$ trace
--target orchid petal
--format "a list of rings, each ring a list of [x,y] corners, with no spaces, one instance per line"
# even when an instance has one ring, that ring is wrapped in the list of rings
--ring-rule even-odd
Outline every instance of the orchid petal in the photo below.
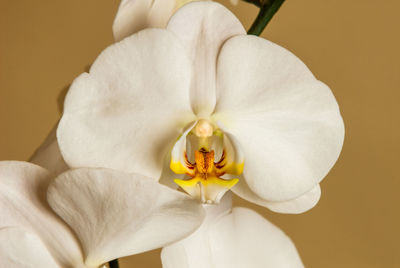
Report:
[[[195,119],[191,109],[187,90],[190,82],[191,67],[180,43],[173,34],[165,30],[155,29],[147,29],[109,47],[100,55],[92,66],[89,74],[85,73],[78,77],[73,83],[67,95],[63,114],[57,133],[60,149],[66,162],[72,167],[105,167],[130,172],[139,171],[146,176],[157,179],[160,175],[164,158],[170,148],[168,143],[175,140],[184,126]]]
[[[163,248],[161,254],[163,268],[195,268],[214,267],[212,259],[212,252],[210,249],[209,230],[219,218],[231,212],[232,204],[232,194],[228,191],[222,198],[218,205],[211,205],[205,204],[204,209],[206,216],[202,224],[193,234],[182,240]]]
[[[57,175],[63,172],[69,168],[65,162],[61,154],[56,136],[57,124],[51,131],[48,135],[45,140],[42,144],[35,152],[28,162],[30,162],[45,168],[49,171],[54,175]]]
[[[146,28],[151,28],[155,27],[160,28],[164,28],[171,16],[175,8],[176,0],[121,0],[113,25],[113,31],[116,42],[130,35]]]
[[[232,38],[226,42],[221,51],[218,63],[218,99],[214,117],[222,121],[229,132],[241,143],[246,163],[243,175],[250,189],[263,199],[270,201],[286,201],[297,197],[309,191],[325,177],[336,161],[341,151],[344,135],[344,127],[337,103],[330,89],[316,79],[305,65],[295,56],[285,49],[266,40],[251,36],[241,36]]]
[[[256,204],[262,206],[266,207],[275,212],[281,213],[292,214],[298,214],[303,213],[309,210],[315,206],[318,202],[320,198],[321,194],[321,190],[319,184],[315,186],[309,191],[303,194],[296,198],[289,200],[278,202],[271,202],[263,199],[256,195],[249,187],[244,179],[239,179],[239,183],[234,187],[232,189],[233,192],[242,198],[248,201]]]
[[[61,267],[78,267],[83,261],[80,247],[73,233],[63,221],[51,210],[46,201],[46,190],[51,178],[46,170],[33,164],[25,162],[9,161],[2,161],[0,164],[0,228],[13,226],[22,228],[27,232],[39,237],[53,257]],[[15,235],[23,235],[23,233],[15,233]],[[4,233],[4,235],[12,235],[10,234]]]
[[[244,167],[244,161],[245,161],[241,146],[236,138],[228,132],[224,131],[223,143],[223,147],[226,152],[226,167],[224,167],[225,172],[229,174],[235,175],[239,175],[242,174]]]
[[[233,36],[246,33],[243,27],[237,18],[227,9],[218,3],[207,1],[205,2],[194,2],[184,6],[176,12],[168,24],[167,29],[175,33],[183,41],[192,61],[194,68],[192,83],[190,89],[190,99],[194,113],[200,116],[207,116],[211,114],[214,109],[216,101],[216,82],[216,62],[217,56],[224,42]]]
[[[0,267],[15,268],[34,268],[38,267],[53,268],[62,268],[55,261],[39,237],[20,228],[14,227],[10,227],[6,228],[0,229]]]
[[[86,265],[93,266],[121,257],[135,254],[154,249],[183,238],[193,232],[202,222],[204,215],[201,204],[184,194],[157,183],[140,175],[123,173],[108,169],[93,169],[83,168],[65,172],[56,178],[49,188],[48,193],[48,200],[51,206],[72,228],[76,233],[81,242],[86,257],[85,261]]]
[[[253,211],[245,208],[234,208],[232,212],[205,222],[195,233],[183,240],[164,248],[161,256],[162,258],[163,268],[201,268],[205,267],[234,268],[250,267],[255,268],[299,268],[304,267],[293,243],[282,231],[259,215]]]
[[[193,128],[196,124],[196,122],[195,122],[189,126],[182,134],[178,139],[173,147],[172,151],[171,152],[171,158],[170,167],[173,172],[177,174],[189,174],[193,173],[193,170],[190,170],[187,165],[186,161],[188,161],[187,144],[187,137],[189,133]]]
[[[211,245],[211,249],[214,253],[213,260],[216,267],[246,267],[261,268],[270,267],[291,268],[304,267],[293,243],[281,230],[253,211],[246,208],[234,208],[231,213],[219,220],[210,231]]]
[[[265,206],[274,212],[292,214],[298,214],[303,213],[309,210],[315,206],[318,202],[320,198],[321,194],[321,189],[319,184],[314,186],[311,190],[294,199],[280,202],[270,202]]]

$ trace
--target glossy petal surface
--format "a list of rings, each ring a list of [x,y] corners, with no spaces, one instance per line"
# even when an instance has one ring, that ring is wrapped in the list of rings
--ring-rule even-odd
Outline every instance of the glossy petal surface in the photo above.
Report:
[[[242,145],[245,160],[244,177],[250,189],[263,199],[276,202],[293,199],[309,191],[325,177],[336,161],[342,148],[344,133],[343,123],[336,100],[328,87],[316,79],[305,65],[294,55],[285,49],[264,39],[251,36],[241,36],[232,38],[226,42],[221,51],[218,62],[217,87],[217,102],[215,118],[223,123],[226,128]]]
[[[204,215],[202,207],[199,203],[184,194],[157,183],[152,180],[139,175],[119,172],[107,169],[93,169],[81,168],[61,174],[51,185],[48,192],[48,200],[52,208],[71,226],[78,236],[85,252],[87,265],[94,266],[121,257],[135,254],[161,247],[185,237],[195,230],[202,222]]]

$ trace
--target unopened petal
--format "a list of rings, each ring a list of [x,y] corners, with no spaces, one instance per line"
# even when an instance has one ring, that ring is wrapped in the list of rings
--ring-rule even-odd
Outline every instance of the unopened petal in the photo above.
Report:
[[[216,100],[216,64],[217,56],[224,42],[233,36],[246,33],[243,27],[239,21],[228,9],[217,3],[209,1],[189,3],[177,11],[168,24],[167,29],[175,33],[184,43],[194,67],[193,77],[190,87],[190,98],[193,110],[197,115],[204,116],[210,115],[214,108]]]
[[[215,117],[221,118],[230,133],[239,141],[242,146],[246,163],[243,174],[250,189],[263,199],[271,201],[285,201],[295,198],[311,189],[325,177],[336,161],[341,151],[344,135],[344,127],[337,103],[330,89],[324,84],[316,79],[306,66],[295,56],[285,49],[264,39],[252,36],[240,36],[229,39],[222,48],[218,63],[218,98]]]
[[[74,235],[65,222],[62,221],[53,211],[46,202],[46,191],[49,183],[52,179],[46,170],[33,164],[25,162],[9,161],[0,161],[0,228],[11,226],[19,227],[36,236],[41,240],[60,267],[79,267],[83,262],[82,256],[79,244]]]
[[[50,186],[48,192],[48,200],[52,208],[73,228],[81,242],[86,256],[86,264],[92,266],[99,265],[113,259],[139,253],[161,247],[185,237],[197,229],[204,217],[201,205],[196,201],[184,194],[157,183],[152,180],[136,174],[123,173],[107,169],[91,169],[83,168],[62,173]]]
[[[175,8],[176,0],[121,0],[113,25],[114,40],[119,41],[128,36],[146,28],[154,28],[152,27],[162,28],[166,27],[167,23],[171,16]]]
[[[182,128],[194,119],[189,102],[188,88],[190,84],[191,70],[190,63],[179,40],[172,33],[158,29],[147,29],[109,47],[100,55],[92,66],[89,74],[85,73],[78,77],[73,83],[67,95],[64,108],[64,113],[57,131],[57,135],[60,148],[66,162],[72,167],[105,167],[130,172],[138,172],[155,179],[159,178],[165,157],[169,152],[171,143],[180,135]]]

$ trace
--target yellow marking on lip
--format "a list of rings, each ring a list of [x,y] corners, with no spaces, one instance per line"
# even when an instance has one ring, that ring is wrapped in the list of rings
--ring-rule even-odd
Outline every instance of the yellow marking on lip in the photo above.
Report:
[[[215,184],[226,188],[229,189],[236,185],[238,183],[239,179],[235,178],[234,179],[226,180],[220,178],[214,177],[206,179],[198,178],[200,177],[194,177],[196,178],[188,179],[174,179],[174,182],[178,185],[184,189],[184,188],[191,187],[195,187],[199,182],[205,186],[212,185],[210,184]]]
[[[170,164],[170,168],[174,173],[179,174],[186,174],[188,172],[187,167],[183,166],[180,162],[173,161],[171,160]]]
[[[186,180],[182,179],[174,179],[174,182],[178,185],[184,189],[188,187],[195,187],[197,185],[200,180],[198,178],[195,178]]]
[[[183,163],[178,159],[178,161],[174,161],[174,157],[172,155],[171,158],[170,164],[170,168],[174,173],[179,174],[186,174],[192,177],[193,176],[195,175],[195,165],[193,164],[188,160],[186,152],[184,152],[184,154],[185,164],[181,164]]]
[[[211,177],[213,178],[209,178],[206,180],[200,180],[200,182],[204,185],[216,184],[223,187],[230,189],[231,188],[238,183],[239,179],[236,178],[228,180],[223,179],[215,177]]]
[[[243,172],[244,166],[244,161],[241,163],[237,163],[233,162],[228,165],[223,169],[225,173],[235,175],[239,175]]]
[[[220,178],[214,177],[205,179],[201,177],[196,177],[194,178],[185,180],[179,179],[175,179],[174,182],[178,185],[187,193],[194,198],[199,200],[204,203],[218,203],[224,194],[235,185],[238,183],[239,179],[235,178],[236,179],[226,180]]]

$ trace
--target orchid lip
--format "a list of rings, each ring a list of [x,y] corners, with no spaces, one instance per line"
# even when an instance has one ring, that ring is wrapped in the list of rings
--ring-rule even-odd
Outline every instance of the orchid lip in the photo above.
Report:
[[[225,153],[223,153],[221,158],[218,162],[214,162],[215,153],[213,150],[209,151],[202,147],[200,150],[195,151],[195,163],[191,163],[187,158],[186,153],[186,164],[189,171],[185,174],[192,178],[183,180],[177,179],[173,180],[177,184],[187,193],[193,197],[200,200],[201,202],[211,204],[218,203],[225,193],[235,185],[239,180],[235,178],[235,179],[226,180],[221,178],[225,173]]]
[[[226,179],[222,177],[226,174],[236,175],[240,175],[243,170],[244,162],[238,163],[235,162],[234,151],[227,147],[227,142],[223,142],[224,136],[224,132],[215,126],[213,123],[206,119],[200,119],[183,133],[176,143],[172,151],[170,167],[173,172],[177,174],[184,174],[188,177],[184,179],[175,179],[174,182],[184,191],[188,194],[204,203],[213,204],[217,204],[226,192],[228,191],[238,183],[239,179]],[[191,150],[187,151],[187,137],[194,139],[191,144]],[[217,154],[215,150],[219,151]]]

